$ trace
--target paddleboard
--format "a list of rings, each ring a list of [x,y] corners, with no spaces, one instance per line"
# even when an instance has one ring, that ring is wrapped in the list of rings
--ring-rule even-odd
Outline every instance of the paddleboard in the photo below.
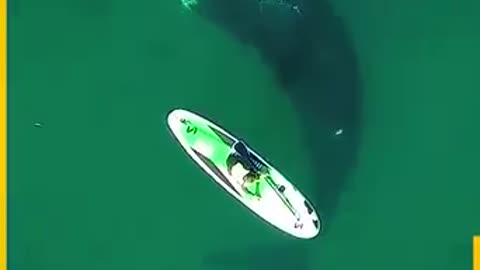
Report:
[[[228,173],[226,160],[228,155],[232,152],[232,147],[239,139],[235,137],[211,121],[202,116],[183,109],[175,109],[167,114],[167,123],[170,131],[186,152],[207,174],[225,190],[236,199],[258,216],[280,230],[300,239],[310,239],[317,236],[321,228],[321,222],[314,208],[308,199],[289,181],[276,169],[247,145],[248,149],[255,158],[267,168],[269,172],[259,181],[265,181],[266,186],[262,192],[261,198],[254,198],[244,191],[241,186],[241,180],[232,172]]]

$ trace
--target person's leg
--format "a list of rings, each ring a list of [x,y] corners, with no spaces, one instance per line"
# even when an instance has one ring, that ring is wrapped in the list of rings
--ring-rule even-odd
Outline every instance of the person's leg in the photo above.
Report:
[[[241,156],[246,157],[248,157],[249,152],[246,146],[242,141],[239,141],[235,143],[233,147],[236,152]]]
[[[234,151],[237,153],[239,161],[243,164],[246,169],[252,171],[256,172],[256,168],[252,161],[250,157],[251,156],[246,146],[242,141],[237,141],[233,146]]]
[[[267,165],[263,162],[256,156],[252,154],[250,154],[250,159],[256,170],[256,172],[264,174],[268,173],[268,169]]]
[[[239,161],[235,153],[230,153],[232,154],[229,154],[226,160],[226,164],[228,173],[231,175],[232,174],[231,170],[232,171],[233,166],[239,162]]]

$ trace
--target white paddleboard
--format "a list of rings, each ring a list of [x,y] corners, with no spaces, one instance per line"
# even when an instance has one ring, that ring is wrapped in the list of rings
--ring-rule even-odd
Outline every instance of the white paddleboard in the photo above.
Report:
[[[321,228],[321,221],[312,205],[299,190],[278,171],[248,146],[248,150],[270,170],[269,176],[280,189],[269,185],[263,191],[260,199],[252,198],[245,193],[241,187],[241,179],[227,172],[226,159],[233,144],[239,140],[220,127],[200,115],[181,109],[177,109],[170,112],[167,117],[167,122],[170,130],[189,156],[225,190],[249,209],[267,222],[279,229],[297,238],[310,239],[318,235]],[[291,207],[286,206],[287,201]]]

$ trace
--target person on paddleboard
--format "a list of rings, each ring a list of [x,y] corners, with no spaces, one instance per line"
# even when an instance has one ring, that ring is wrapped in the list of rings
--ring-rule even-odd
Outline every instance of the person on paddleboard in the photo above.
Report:
[[[245,144],[241,141],[237,141],[232,147],[232,152],[228,156],[226,161],[228,172],[231,176],[234,169],[236,173],[232,174],[242,179],[241,183],[240,183],[244,191],[249,194],[258,198],[261,198],[261,192],[265,184],[261,181],[263,176],[267,174],[268,170],[266,166],[260,160],[250,153]],[[239,169],[239,166],[244,167]]]

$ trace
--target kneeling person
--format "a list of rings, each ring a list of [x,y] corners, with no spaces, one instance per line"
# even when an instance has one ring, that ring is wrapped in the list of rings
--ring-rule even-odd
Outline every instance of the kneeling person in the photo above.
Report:
[[[248,150],[243,142],[239,141],[234,144],[232,148],[232,153],[230,153],[226,160],[228,173],[233,176],[240,180],[240,184],[245,192],[249,194],[258,198],[261,198],[261,194],[266,184],[263,180],[263,176],[268,173],[268,170],[264,164],[253,156]]]

